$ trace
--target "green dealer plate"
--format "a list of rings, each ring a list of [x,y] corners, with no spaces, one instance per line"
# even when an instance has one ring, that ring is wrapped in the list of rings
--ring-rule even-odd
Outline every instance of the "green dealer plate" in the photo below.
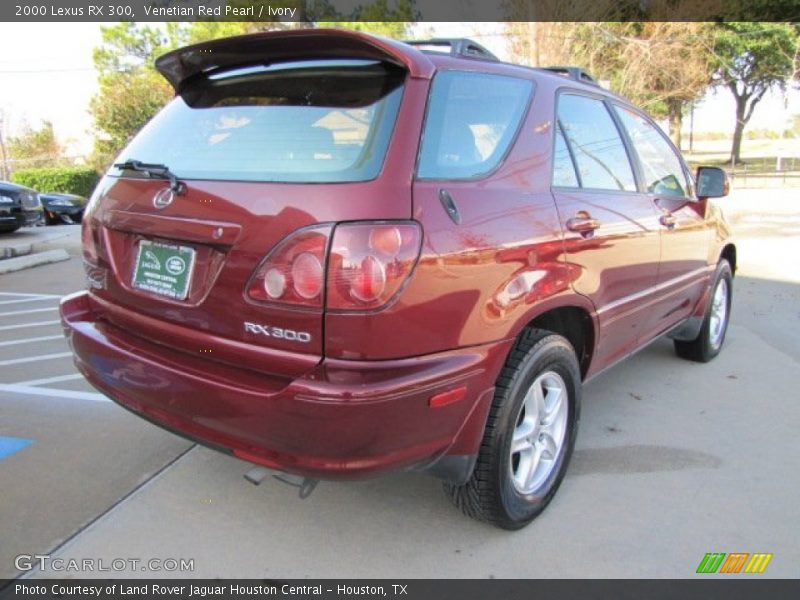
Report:
[[[190,247],[159,243],[146,240],[140,240],[138,252],[132,283],[133,287],[177,300],[182,300],[186,298],[191,281],[195,257],[195,250]]]

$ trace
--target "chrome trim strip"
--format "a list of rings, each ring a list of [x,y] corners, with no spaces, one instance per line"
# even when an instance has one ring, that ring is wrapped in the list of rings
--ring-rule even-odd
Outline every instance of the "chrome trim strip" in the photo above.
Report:
[[[701,275],[709,272],[711,267],[706,266],[661,283],[641,291],[611,302],[597,309],[598,316],[628,303],[636,301],[664,290],[684,282],[691,279],[697,278]]]

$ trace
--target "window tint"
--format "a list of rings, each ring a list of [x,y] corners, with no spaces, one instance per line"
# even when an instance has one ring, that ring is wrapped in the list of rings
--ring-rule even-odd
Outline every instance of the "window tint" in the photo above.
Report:
[[[618,106],[614,107],[630,137],[642,167],[644,179],[648,192],[659,195],[686,197],[691,195],[686,177],[680,161],[673,150],[656,127],[639,114]]]
[[[582,187],[597,189],[636,191],[635,178],[623,142],[612,118],[603,102],[592,98],[570,94],[564,94],[559,97],[558,108],[558,118],[575,157]]]
[[[293,182],[327,182],[366,181],[376,177],[381,168],[399,107],[405,75],[402,71],[378,62],[357,60],[335,61],[331,60],[280,64],[273,66],[246,68],[209,76],[189,85],[140,132],[122,153],[117,162],[133,159],[148,163],[165,163],[179,178],[193,179]]]
[[[486,173],[498,165],[512,142],[528,103],[532,87],[532,82],[512,77],[456,71],[442,71],[434,78],[427,112],[418,172],[420,178],[470,178]]]
[[[552,185],[558,187],[579,187],[579,183],[575,173],[575,169],[560,126],[556,127],[556,136]]]

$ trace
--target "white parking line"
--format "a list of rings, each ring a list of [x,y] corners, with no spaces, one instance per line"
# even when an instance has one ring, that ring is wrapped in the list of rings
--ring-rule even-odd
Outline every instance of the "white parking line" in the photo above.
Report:
[[[36,342],[48,341],[60,339],[64,339],[64,335],[54,335],[50,336],[45,336],[29,338],[21,339],[17,339],[8,341],[0,342],[0,347],[13,346],[19,344],[31,343]]]
[[[24,293],[0,292],[0,296],[6,296],[28,298],[60,298],[60,295],[46,294]]]
[[[12,325],[4,326],[0,326],[0,331],[28,328],[29,327],[43,326],[48,325],[61,324],[60,320],[54,320],[50,321],[34,322]]]
[[[46,301],[50,301],[56,299],[49,296],[41,297],[26,298],[10,300],[4,300],[0,301],[0,305],[17,304],[22,303],[33,302]]]
[[[18,386],[34,386],[50,384],[83,379],[83,375],[79,373],[72,373],[72,374],[57,376],[46,378],[17,382],[12,385]]]
[[[0,384],[0,392],[4,392],[37,396],[63,398],[95,401],[100,402],[111,402],[104,394],[89,392],[81,392],[38,387],[13,384]]]
[[[13,365],[27,363],[36,362],[72,356],[72,352],[65,352],[61,353],[55,353],[7,360],[0,361],[0,367]]]
[[[18,311],[4,312],[0,313],[0,317],[13,316],[29,314],[47,312],[53,311],[57,311],[59,307],[50,307],[37,309],[33,309]]]

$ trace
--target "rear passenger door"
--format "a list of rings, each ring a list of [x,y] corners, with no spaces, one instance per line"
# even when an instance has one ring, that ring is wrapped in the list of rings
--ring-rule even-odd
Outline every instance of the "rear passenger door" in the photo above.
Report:
[[[707,264],[709,243],[712,232],[705,219],[706,204],[697,200],[690,177],[681,158],[661,130],[646,116],[630,108],[615,104],[614,108],[637,156],[644,190],[659,213],[662,251],[657,282],[658,288],[652,301],[648,319],[643,332],[646,337],[651,338],[667,330],[691,314],[708,283],[710,272]]]
[[[573,282],[575,290],[591,299],[597,311],[600,327],[592,369],[592,374],[623,357],[637,347],[647,313],[647,302],[656,284],[660,250],[658,214],[651,199],[639,191],[628,147],[608,104],[599,96],[563,89],[557,98],[552,189],[561,222],[567,259],[581,275]]]

